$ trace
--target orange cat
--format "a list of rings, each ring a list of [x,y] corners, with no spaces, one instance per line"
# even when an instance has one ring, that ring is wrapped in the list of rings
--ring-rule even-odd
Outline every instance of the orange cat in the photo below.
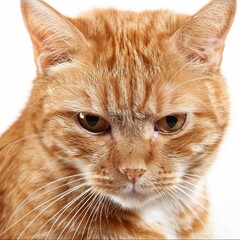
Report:
[[[168,11],[147,11],[139,13],[113,10],[96,10],[83,14],[77,18],[66,18],[41,0],[22,0],[21,5],[26,26],[32,40],[37,68],[37,75],[30,99],[20,118],[16,122],[0,139],[0,238],[13,239],[58,239],[68,238],[75,239],[135,239],[210,238],[212,233],[207,189],[204,177],[213,162],[228,122],[228,99],[225,82],[220,71],[220,67],[225,40],[233,20],[236,7],[236,0],[213,0],[193,16],[183,15]]]

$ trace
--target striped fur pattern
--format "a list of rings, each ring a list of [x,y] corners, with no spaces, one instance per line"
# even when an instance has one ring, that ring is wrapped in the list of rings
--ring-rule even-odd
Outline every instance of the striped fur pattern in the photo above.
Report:
[[[236,6],[236,0],[212,0],[198,12],[191,16],[163,10],[137,13],[111,9],[90,11],[76,18],[66,18],[41,0],[21,0],[24,20],[32,40],[37,68],[37,74],[29,101],[21,116],[15,123],[0,139],[0,238],[11,239],[67,239],[163,239],[182,238],[195,239],[210,238],[212,234],[210,208],[208,197],[207,185],[204,178],[213,162],[227,126],[229,106],[225,81],[220,70],[224,42],[233,20]],[[110,123],[111,131],[107,134],[93,135],[82,130],[76,122],[76,115],[82,112],[95,114],[102,117]],[[186,113],[188,117],[184,128],[175,134],[165,135],[154,130],[154,124],[158,119],[173,113]],[[143,175],[134,184],[120,171],[124,169],[145,169]]]

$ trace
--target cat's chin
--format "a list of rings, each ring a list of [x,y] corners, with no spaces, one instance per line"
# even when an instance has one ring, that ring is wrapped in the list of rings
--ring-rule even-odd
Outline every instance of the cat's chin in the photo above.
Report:
[[[146,205],[148,201],[144,201],[140,199],[139,199],[136,197],[128,196],[130,197],[122,196],[113,196],[111,197],[114,202],[118,204],[124,209],[129,209],[133,210],[135,209],[139,209]]]
[[[154,201],[154,200],[159,199],[159,195],[153,195],[146,192],[146,189],[142,189],[138,184],[134,185],[130,184],[128,184],[124,187],[126,187],[123,191],[118,194],[111,194],[110,196],[111,200],[122,207],[120,208],[132,210],[137,210],[141,209]]]
[[[125,194],[117,196],[115,195],[111,196],[111,199],[116,203],[120,205],[123,209],[127,209],[134,210],[140,209],[146,206],[151,202],[153,201],[153,198],[150,198],[146,196],[139,194],[131,193],[129,194]]]

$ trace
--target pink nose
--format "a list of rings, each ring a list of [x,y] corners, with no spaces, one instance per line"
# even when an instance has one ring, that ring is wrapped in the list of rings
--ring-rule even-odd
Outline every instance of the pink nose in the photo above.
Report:
[[[130,181],[130,182],[135,183],[136,183],[136,181],[147,171],[143,169],[124,169],[123,172],[126,176],[127,174],[127,176]]]

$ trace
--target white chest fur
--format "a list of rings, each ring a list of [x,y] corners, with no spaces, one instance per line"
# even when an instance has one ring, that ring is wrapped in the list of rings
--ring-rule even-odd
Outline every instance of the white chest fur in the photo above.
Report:
[[[173,226],[176,225],[176,224],[172,218],[171,214],[166,210],[166,212],[164,208],[161,203],[153,203],[148,206],[140,210],[140,215],[144,223],[155,231],[165,235],[168,239],[178,239],[175,229],[177,229]]]

